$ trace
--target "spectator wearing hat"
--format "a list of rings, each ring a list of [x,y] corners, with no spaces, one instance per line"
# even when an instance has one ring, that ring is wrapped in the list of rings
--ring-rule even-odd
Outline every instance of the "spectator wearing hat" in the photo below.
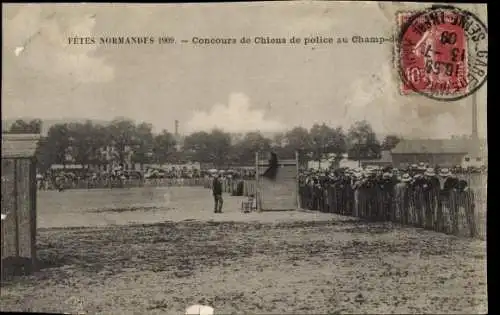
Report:
[[[424,227],[424,204],[425,206],[424,199],[424,186],[426,185],[426,181],[422,173],[416,173],[413,177],[411,184],[412,186],[411,192],[412,191],[410,202],[412,203],[412,208],[414,209],[413,218],[411,218],[412,223],[415,223],[419,227]]]
[[[418,169],[418,165],[416,164],[411,164],[408,168],[409,175],[412,177],[416,174]]]
[[[66,177],[65,179],[64,175],[56,175],[55,182],[56,185],[55,186],[59,192],[60,192],[64,191],[65,187]]]
[[[299,184],[300,208],[303,209],[307,208],[307,193],[306,178],[305,174],[300,174],[298,180]]]
[[[223,191],[222,182],[220,178],[220,174],[215,174],[213,181],[212,188],[213,195],[214,199],[214,212],[217,213],[222,213],[223,200],[222,195]]]
[[[312,192],[313,197],[312,210],[320,210],[320,208],[319,207],[322,195],[322,191],[319,179],[316,175],[313,179]]]
[[[444,231],[444,206],[447,206],[451,220],[452,226],[452,233],[456,234],[458,231],[458,210],[457,206],[458,196],[457,192],[458,184],[458,179],[452,174],[448,168],[443,168],[438,172],[440,184],[440,191],[438,199],[437,218],[437,231]]]
[[[392,203],[394,196],[394,190],[395,182],[393,181],[393,177],[391,173],[385,172],[377,182],[377,190],[379,203],[378,206],[378,218],[382,220],[389,220],[394,219],[394,215],[393,210]]]
[[[328,172],[326,170],[324,174],[323,174],[321,183],[322,189],[323,210],[322,211],[327,213],[331,211],[331,206],[332,208],[331,201],[331,195],[329,191],[332,184],[334,180],[333,176],[334,175]]]
[[[347,215],[351,215],[353,210],[353,206],[354,192],[352,188],[351,181],[352,174],[347,174],[345,175],[344,175],[342,179],[343,183],[343,195],[344,205],[345,209],[343,209],[345,214]]]
[[[470,237],[474,237],[477,236],[477,232],[475,216],[476,216],[475,209],[475,195],[473,190],[469,188],[467,181],[463,179],[459,179],[457,184],[458,202],[457,207],[464,207],[467,223],[469,230]]]
[[[365,215],[366,202],[365,181],[364,174],[359,171],[355,173],[352,188],[353,186],[354,200],[353,215],[356,217],[364,217]]]
[[[382,168],[382,173],[392,173],[393,169],[393,167],[391,166],[387,166]]]
[[[328,212],[331,213],[337,213],[340,205],[338,203],[337,196],[338,194],[336,190],[339,185],[338,183],[340,179],[340,176],[337,169],[336,171],[329,174],[329,180],[327,185],[325,188],[326,199],[328,200]]]
[[[429,229],[433,228],[435,222],[434,218],[436,213],[439,195],[440,188],[440,184],[439,180],[436,176],[435,172],[433,168],[428,168],[424,173],[424,178],[425,182],[423,186],[424,199],[425,219],[425,223],[424,227]]]
[[[322,212],[328,212],[328,200],[327,189],[329,185],[330,181],[330,179],[327,172],[325,170],[319,177],[319,187],[320,191],[319,200],[319,210]]]
[[[368,199],[367,215],[369,219],[375,220],[379,219],[382,220],[382,204],[380,200],[382,199],[379,184],[378,184],[381,179],[381,175],[378,175],[378,170],[374,169],[370,169],[368,173],[366,184]]]
[[[313,184],[311,176],[313,176],[308,172],[306,172],[304,180],[304,184],[305,198],[304,203],[305,201],[305,206],[307,209],[311,209],[312,205],[312,186]]]
[[[411,186],[410,185],[412,179],[408,173],[404,173],[399,179],[395,186],[395,213],[399,218],[400,222],[403,224],[408,224],[410,220],[410,195],[411,197],[410,190]]]
[[[345,199],[344,190],[347,183],[345,182],[344,174],[340,172],[336,172],[331,186],[330,195],[332,196],[333,212],[340,214],[345,214],[346,201]]]
[[[427,169],[427,168],[424,162],[419,162],[416,169],[416,172],[423,174],[424,174]]]
[[[420,163],[416,165],[415,166],[413,169],[414,176],[416,174],[421,174],[423,175],[426,169],[425,166],[424,167],[422,163]]]
[[[395,168],[393,168],[391,172],[391,173],[393,177],[393,179],[396,183],[400,181],[400,177],[401,173],[399,169]]]
[[[306,185],[307,209],[312,209],[313,201],[313,191],[314,183],[311,172],[310,174],[309,172],[306,177],[306,181],[305,183]]]

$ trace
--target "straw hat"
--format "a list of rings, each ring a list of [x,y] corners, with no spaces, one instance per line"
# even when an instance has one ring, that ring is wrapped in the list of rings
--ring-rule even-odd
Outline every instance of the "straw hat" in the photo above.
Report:
[[[439,174],[440,177],[448,177],[452,175],[452,174],[448,168],[442,168],[444,169],[440,169]]]
[[[432,168],[427,168],[424,173],[424,175],[429,176],[434,176],[436,175],[434,169]]]
[[[402,175],[400,180],[403,182],[407,182],[411,181],[412,178],[411,177],[408,173],[405,173]]]
[[[387,172],[385,173],[383,173],[382,178],[384,179],[388,179],[392,177],[392,174]]]
[[[371,176],[375,176],[376,175],[376,171],[372,169],[369,169],[365,171],[365,175],[369,177]]]
[[[363,173],[361,172],[354,172],[353,174],[356,179],[361,179],[363,177]]]

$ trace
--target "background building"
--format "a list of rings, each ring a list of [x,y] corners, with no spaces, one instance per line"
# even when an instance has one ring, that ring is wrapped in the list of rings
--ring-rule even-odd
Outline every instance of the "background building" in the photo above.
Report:
[[[431,165],[438,165],[444,167],[450,167],[463,164],[466,158],[473,159],[483,159],[483,153],[481,148],[485,148],[485,141],[476,141],[469,139],[403,139],[398,144],[391,152],[392,156],[392,160],[395,167],[405,167],[411,164],[416,164],[420,162],[428,163]]]
[[[382,152],[381,150],[381,157],[380,159],[368,160],[362,160],[361,163],[362,166],[378,166],[382,167],[391,166],[393,165],[393,161],[392,158],[391,151],[387,150],[383,150]]]

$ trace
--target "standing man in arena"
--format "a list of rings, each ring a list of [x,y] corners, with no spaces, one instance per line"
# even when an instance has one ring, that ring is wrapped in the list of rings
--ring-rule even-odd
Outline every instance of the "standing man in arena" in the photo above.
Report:
[[[222,195],[222,183],[220,179],[220,173],[219,175],[218,173],[214,175],[214,181],[213,179],[212,189],[214,200],[214,212],[217,213],[222,213],[223,200]]]

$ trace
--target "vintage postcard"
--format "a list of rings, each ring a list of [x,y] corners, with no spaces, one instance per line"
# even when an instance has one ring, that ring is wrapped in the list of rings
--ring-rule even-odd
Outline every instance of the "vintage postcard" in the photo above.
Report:
[[[282,1],[274,2],[142,4],[3,4],[2,9],[2,247],[1,310],[78,314],[423,314],[488,313],[486,266],[486,194],[487,170],[486,107],[488,56],[488,25],[486,4],[376,2]]]

